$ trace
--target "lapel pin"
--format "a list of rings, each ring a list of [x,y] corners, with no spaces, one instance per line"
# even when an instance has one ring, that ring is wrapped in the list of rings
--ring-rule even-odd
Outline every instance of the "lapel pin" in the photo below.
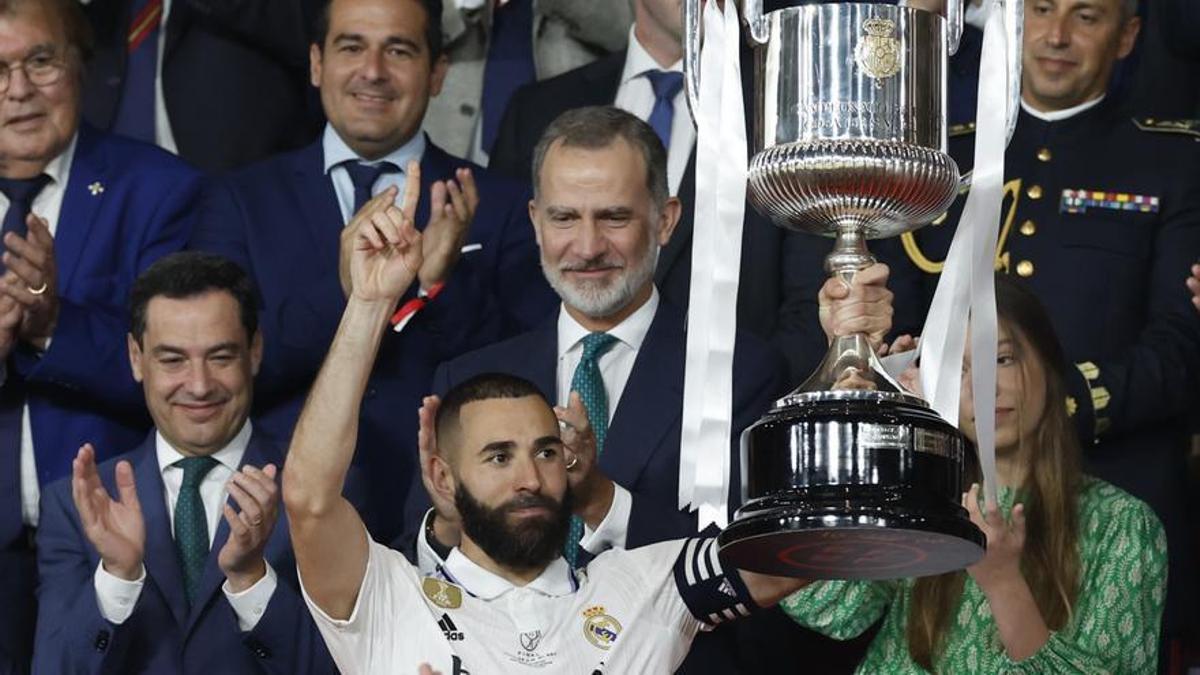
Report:
[[[94,182],[87,187],[89,191],[92,196],[96,196],[104,192],[104,186],[98,181]]]

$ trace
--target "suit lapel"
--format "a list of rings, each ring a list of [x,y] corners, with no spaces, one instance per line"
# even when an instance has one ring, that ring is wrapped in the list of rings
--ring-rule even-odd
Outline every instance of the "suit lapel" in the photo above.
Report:
[[[662,446],[662,439],[680,424],[680,406],[667,406],[664,402],[682,400],[683,380],[683,360],[682,314],[661,300],[645,340],[638,352],[631,374],[623,390],[606,438],[600,464],[609,477],[627,488],[634,485],[651,456]]]
[[[662,248],[656,267],[655,274],[656,283],[661,284],[675,265],[681,260],[684,252],[690,251],[693,230],[695,185],[696,153],[694,145],[681,183],[678,196],[682,204],[681,216],[676,228],[666,246]]]
[[[621,76],[624,70],[627,51],[615,54],[597,62],[597,67],[585,71],[589,85],[583,92],[590,98],[583,105],[612,105],[615,101],[621,82]]]
[[[146,532],[146,546],[144,561],[148,577],[154,580],[153,584],[163,596],[178,624],[185,625],[187,614],[178,554],[173,538],[170,519],[167,513],[162,479],[158,464],[155,446],[155,437],[152,433],[143,446],[135,471],[135,480],[142,509]]]
[[[103,187],[106,183],[107,163],[103,147],[98,143],[97,133],[86,125],[81,125],[78,135],[54,240],[54,246],[60,293],[69,288],[92,228],[96,221],[96,214],[106,197]]]
[[[336,253],[341,230],[344,224],[336,192],[332,181],[325,172],[322,140],[318,139],[315,143],[305,148],[294,156],[294,169],[297,179],[294,186],[296,203],[315,243],[318,251],[327,250],[332,241],[334,254]],[[332,259],[336,262],[336,254]]]
[[[545,354],[545,358],[521,359],[530,369],[522,375],[534,383],[553,404],[557,404],[557,365],[558,361],[557,342],[557,313],[554,313],[549,320],[545,322],[530,335],[531,343],[519,348],[529,347],[528,354],[539,355]]]

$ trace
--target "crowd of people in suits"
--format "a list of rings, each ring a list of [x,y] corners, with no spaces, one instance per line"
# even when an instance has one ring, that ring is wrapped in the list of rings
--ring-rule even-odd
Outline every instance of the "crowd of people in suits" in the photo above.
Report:
[[[564,524],[566,564],[582,570],[601,553],[713,534],[677,503],[697,153],[683,85],[681,0],[11,0],[0,3],[0,570],[0,672],[335,672],[349,663],[326,647],[345,588],[317,597],[305,570],[344,570],[311,550],[335,541],[366,565],[366,548],[319,530],[356,521],[329,519],[316,493],[339,491],[374,541],[404,553],[424,575],[452,569],[459,550],[489,552],[461,517],[445,475],[460,470],[427,440],[437,402],[497,371],[518,377],[588,432],[597,452],[583,479],[566,467],[579,518]],[[1162,116],[1200,99],[1194,77],[1167,104],[1141,105],[1156,50],[1194,66],[1200,23],[1188,2],[1030,0],[1026,12],[1022,109],[1007,154],[998,258],[1002,326],[1032,359],[1062,411],[1028,431],[1067,461],[1020,460],[1020,470],[1059,471],[1070,519],[1031,521],[1071,529],[1062,567],[1013,551],[1013,532],[974,513],[1007,558],[942,585],[983,619],[950,632],[946,611],[920,610],[939,590],[921,583],[896,586],[815,584],[740,622],[707,622],[672,665],[685,673],[773,672],[781,669],[868,672],[1008,668],[1178,672],[1200,659],[1200,501],[1192,437],[1200,428],[1200,121]],[[744,216],[733,375],[731,510],[741,502],[739,434],[816,367],[832,334],[918,335],[962,208],[962,199],[929,227],[873,247],[881,262],[844,287],[822,271],[828,241],[779,227],[748,206]],[[377,336],[352,331],[365,258],[391,247],[412,255]],[[1111,636],[1078,616],[1107,588],[1157,593],[1158,602],[1128,607]],[[292,446],[313,457],[318,440],[350,449],[337,475],[285,470],[294,428],[306,418],[310,435]],[[948,150],[963,171],[974,159],[973,104],[953,105]],[[310,398],[310,389],[339,365],[365,368],[357,394]],[[730,572],[731,598],[775,603],[774,585]],[[1028,604],[996,604],[995,581],[1028,579]],[[951,79],[978,60],[979,32],[969,27]],[[1012,475],[1007,510],[1043,485],[1026,474]],[[317,422],[349,405],[342,439]],[[1101,543],[1133,541],[1126,556],[1107,556]],[[1143,54],[1136,76],[1118,68],[1130,54]],[[941,627],[925,634],[909,625],[918,616]],[[435,667],[468,673],[471,664],[446,660]],[[436,635],[458,633],[430,616]],[[937,0],[907,3],[938,12]]]

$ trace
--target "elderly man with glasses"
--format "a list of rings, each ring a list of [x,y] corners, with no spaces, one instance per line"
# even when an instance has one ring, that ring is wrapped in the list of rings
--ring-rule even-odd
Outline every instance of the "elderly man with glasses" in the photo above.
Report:
[[[0,258],[0,478],[0,646],[0,672],[27,671],[34,619],[35,558],[33,547],[41,486],[70,473],[75,452],[84,441],[92,441],[102,454],[130,448],[143,438],[148,425],[141,394],[131,375],[124,342],[128,289],[139,272],[160,256],[181,248],[190,230],[192,205],[199,188],[199,175],[177,159],[150,146],[109,136],[79,125],[82,73],[91,42],[89,25],[75,0],[11,0],[0,3],[0,214],[3,254]]]

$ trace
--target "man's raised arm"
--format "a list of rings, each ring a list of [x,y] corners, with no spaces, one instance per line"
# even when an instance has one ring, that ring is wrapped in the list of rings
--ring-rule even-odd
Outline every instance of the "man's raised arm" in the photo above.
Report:
[[[403,292],[410,286],[422,262],[420,235],[412,224],[420,187],[419,166],[412,161],[407,168],[403,209],[394,206],[396,191],[391,187],[366,204],[347,227],[355,229],[355,246],[350,266],[352,287],[341,323],[297,423],[284,468],[283,493],[290,524],[291,537],[304,589],[314,603],[332,619],[348,619],[354,607],[367,566],[368,542],[365,527],[352,505],[341,496],[345,477],[355,450],[360,405],[387,322]]]

